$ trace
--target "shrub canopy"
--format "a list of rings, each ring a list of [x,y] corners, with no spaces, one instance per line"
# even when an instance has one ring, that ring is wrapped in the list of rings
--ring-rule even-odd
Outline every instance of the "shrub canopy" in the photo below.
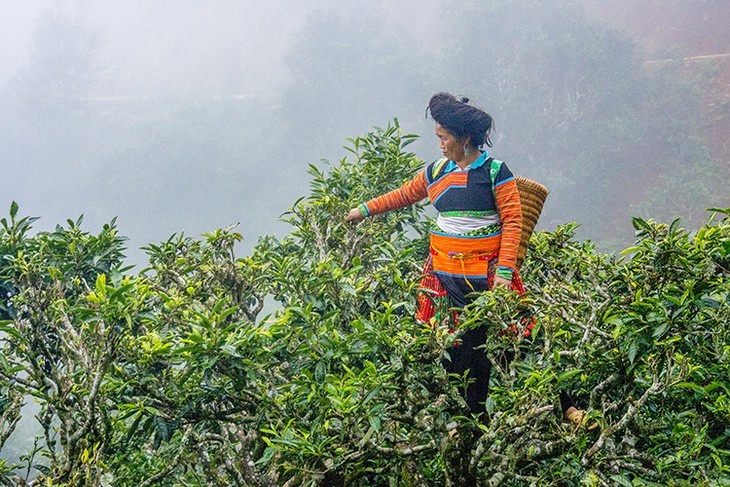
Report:
[[[706,225],[693,233],[672,224],[635,219],[636,245],[619,256],[598,254],[591,243],[574,240],[575,223],[534,235],[522,272],[528,291],[526,300],[501,290],[481,295],[465,312],[455,334],[448,333],[449,322],[427,327],[413,320],[417,283],[427,246],[428,217],[421,206],[373,218],[357,226],[343,223],[347,209],[410,178],[424,164],[406,149],[415,136],[401,134],[397,122],[349,141],[350,157],[322,169],[311,165],[310,192],[283,216],[293,228],[285,238],[262,237],[249,257],[237,257],[234,248],[242,237],[232,229],[219,229],[198,239],[180,235],[146,247],[150,266],[136,273],[124,265],[124,242],[113,221],[95,235],[81,229],[81,218],[49,232],[31,233],[32,218],[20,216],[14,203],[0,230],[0,447],[1,485],[162,485],[453,485],[468,477],[486,485],[726,485],[730,480],[730,286],[730,211],[717,209]],[[495,367],[485,424],[469,416],[459,390],[464,381],[448,377],[439,362],[462,330],[485,325],[493,339],[484,346]],[[29,452],[18,452],[14,433],[26,402],[37,402],[38,438]],[[560,391],[569,392],[597,429],[563,425],[558,399]],[[533,317],[537,324],[529,340],[511,331]],[[508,363],[498,359],[506,353],[515,357]]]

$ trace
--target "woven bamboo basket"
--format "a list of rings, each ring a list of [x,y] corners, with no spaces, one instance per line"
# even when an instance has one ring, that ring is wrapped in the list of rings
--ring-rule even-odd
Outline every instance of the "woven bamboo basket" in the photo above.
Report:
[[[522,176],[516,176],[515,178],[519,192],[522,212],[523,216],[521,236],[516,265],[519,270],[524,261],[530,239],[540,215],[545,201],[548,194],[547,188],[538,182]]]

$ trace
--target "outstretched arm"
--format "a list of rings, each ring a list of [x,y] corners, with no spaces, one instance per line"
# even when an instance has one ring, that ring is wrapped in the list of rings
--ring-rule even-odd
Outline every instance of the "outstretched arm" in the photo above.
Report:
[[[379,214],[409,206],[427,197],[427,184],[424,170],[418,172],[414,178],[399,188],[390,192],[375,198],[350,210],[344,221],[350,222],[358,222],[369,216]]]

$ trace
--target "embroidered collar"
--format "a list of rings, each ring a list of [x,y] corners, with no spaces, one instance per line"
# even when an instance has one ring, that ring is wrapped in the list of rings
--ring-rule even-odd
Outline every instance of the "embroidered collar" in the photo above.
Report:
[[[489,156],[488,151],[483,151],[481,155],[469,166],[465,170],[475,169],[483,165]],[[457,164],[453,161],[449,160],[445,168],[444,173],[445,174],[458,170],[461,170]]]

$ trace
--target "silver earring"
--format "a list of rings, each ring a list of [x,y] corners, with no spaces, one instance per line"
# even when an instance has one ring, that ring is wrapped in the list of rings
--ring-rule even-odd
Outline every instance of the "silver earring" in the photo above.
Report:
[[[469,148],[468,144],[464,144],[464,155],[467,156],[468,156],[470,152],[470,148]]]

